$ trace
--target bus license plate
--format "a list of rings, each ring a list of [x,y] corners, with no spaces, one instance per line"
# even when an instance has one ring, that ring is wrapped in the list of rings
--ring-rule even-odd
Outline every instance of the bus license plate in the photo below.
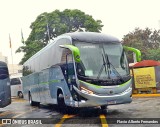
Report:
[[[112,100],[114,101],[108,101],[107,104],[111,105],[112,104],[116,104],[116,101]]]

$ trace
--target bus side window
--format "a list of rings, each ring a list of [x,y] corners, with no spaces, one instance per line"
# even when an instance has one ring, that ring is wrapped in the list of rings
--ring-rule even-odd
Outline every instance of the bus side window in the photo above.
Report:
[[[67,61],[68,71],[68,75],[74,75],[74,66],[73,61],[72,54],[68,54],[70,55],[67,55]]]
[[[68,49],[63,49],[61,60],[61,63],[66,63],[66,57],[68,56],[68,59],[67,57],[68,62],[71,62],[72,61],[72,57],[69,56],[71,54],[72,54],[70,50]]]
[[[61,62],[62,63],[61,67],[64,75],[67,81],[68,81],[69,77],[71,80],[71,78],[75,73],[74,72],[74,68],[73,59],[72,52],[68,49],[64,48],[62,53]]]

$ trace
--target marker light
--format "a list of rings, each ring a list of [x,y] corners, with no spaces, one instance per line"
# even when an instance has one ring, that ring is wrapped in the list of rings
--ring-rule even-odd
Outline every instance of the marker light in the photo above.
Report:
[[[80,86],[80,88],[81,92],[89,94],[93,94],[93,92],[92,91],[87,89],[87,88]]]

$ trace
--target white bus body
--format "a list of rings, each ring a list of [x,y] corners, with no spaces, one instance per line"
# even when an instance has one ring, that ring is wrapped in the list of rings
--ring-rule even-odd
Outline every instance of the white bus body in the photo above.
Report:
[[[29,100],[31,105],[42,103],[48,103],[61,105],[65,105],[73,107],[89,107],[100,106],[102,107],[113,104],[119,104],[130,103],[132,100],[132,81],[129,72],[127,60],[123,49],[122,45],[118,39],[104,34],[91,32],[77,32],[75,33],[70,33],[62,35],[58,37],[52,42],[38,52],[24,63],[23,68],[23,72],[24,76],[22,77],[23,85],[24,98]],[[79,52],[81,54],[76,56]]]

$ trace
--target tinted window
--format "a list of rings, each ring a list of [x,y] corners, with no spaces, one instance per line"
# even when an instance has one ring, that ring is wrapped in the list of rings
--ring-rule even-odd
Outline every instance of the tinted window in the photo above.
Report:
[[[11,85],[17,85],[21,84],[20,79],[18,78],[14,78],[12,79],[11,80]]]
[[[6,67],[0,67],[0,79],[5,79],[9,77],[8,70],[8,68]]]
[[[72,52],[68,49],[63,49],[61,60],[61,63],[66,63],[66,55],[68,55],[67,61],[68,60],[67,62],[71,62],[72,60],[72,56],[68,54],[72,54]]]

